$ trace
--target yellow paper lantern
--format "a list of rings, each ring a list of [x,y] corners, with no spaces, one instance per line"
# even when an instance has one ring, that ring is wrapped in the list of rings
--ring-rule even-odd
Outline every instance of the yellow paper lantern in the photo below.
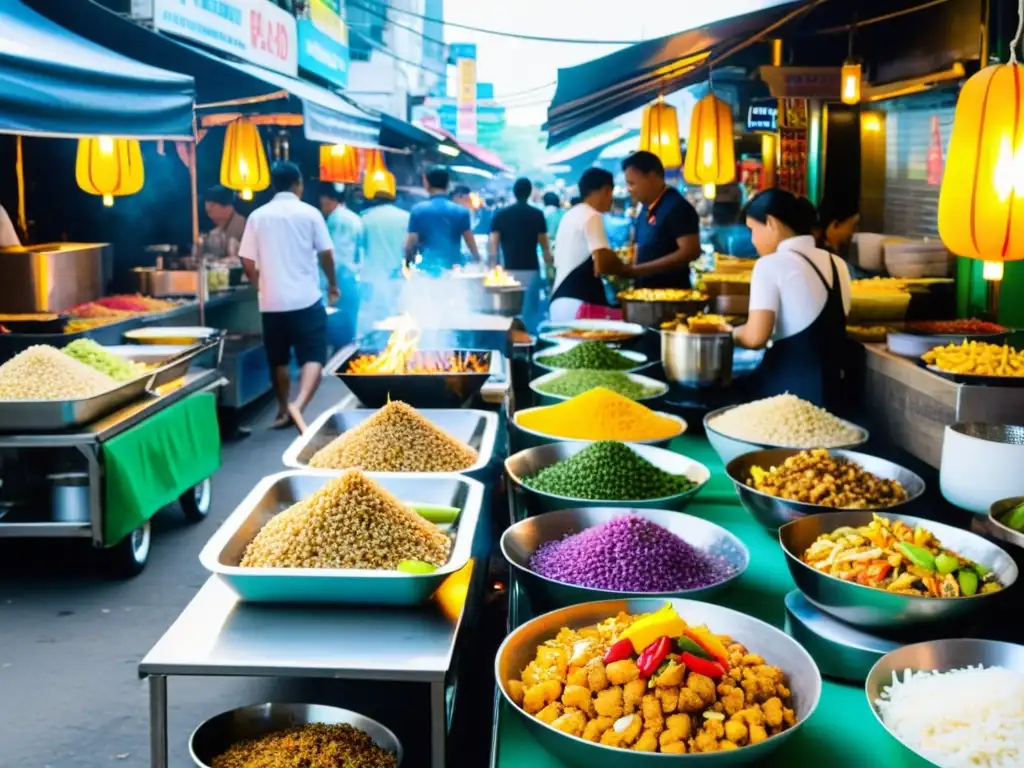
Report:
[[[729,104],[717,98],[712,92],[696,103],[692,116],[683,174],[688,183],[702,186],[706,197],[715,198],[714,186],[734,182],[736,175],[732,110]]]
[[[841,99],[842,103],[852,105],[860,103],[861,99],[862,67],[860,63],[851,61],[847,61],[843,66],[841,70]]]
[[[76,180],[80,188],[90,194],[102,196],[104,206],[112,206],[114,197],[134,194],[141,190],[144,182],[144,170],[139,140],[127,139],[117,139],[106,136],[79,139],[76,158]]]
[[[363,194],[365,199],[372,200],[380,193],[393,199],[396,195],[396,181],[394,175],[388,171],[381,151],[375,149],[369,153],[366,162],[366,169],[363,184]]]
[[[359,178],[359,164],[358,151],[354,148],[339,144],[334,145],[321,145],[320,150],[320,172],[319,177],[321,181],[348,184],[356,183]]]
[[[971,77],[964,85],[959,95],[939,198],[938,217],[939,235],[946,246],[953,254],[988,261],[1007,261],[1024,259],[1024,121],[1019,117],[1024,109],[1024,67],[1014,61],[1004,65],[989,66]]]
[[[657,155],[665,168],[671,170],[678,169],[682,163],[677,113],[674,107],[665,103],[660,96],[657,102],[644,108],[641,130],[640,149]]]
[[[240,197],[247,201],[252,199],[254,192],[266,189],[270,183],[270,172],[258,126],[244,118],[240,118],[227,125],[220,174],[221,184],[240,193]]]

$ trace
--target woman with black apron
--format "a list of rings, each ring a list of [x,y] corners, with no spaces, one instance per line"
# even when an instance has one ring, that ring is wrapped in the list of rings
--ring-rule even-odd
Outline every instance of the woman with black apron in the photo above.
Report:
[[[763,361],[744,383],[744,394],[753,400],[789,392],[819,406],[836,411],[841,401],[841,385],[846,319],[850,304],[850,276],[845,262],[816,246],[812,231],[816,218],[813,205],[779,188],[759,193],[745,208],[746,222],[760,257],[752,272],[750,308],[747,323],[735,329],[734,337],[738,346],[753,349],[766,349]]]

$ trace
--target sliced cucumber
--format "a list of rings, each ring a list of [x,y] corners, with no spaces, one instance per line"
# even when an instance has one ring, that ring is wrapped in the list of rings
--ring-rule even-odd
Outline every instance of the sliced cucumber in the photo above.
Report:
[[[454,522],[461,511],[459,508],[443,505],[431,504],[416,502],[407,502],[407,506],[426,520],[436,524],[450,524]]]

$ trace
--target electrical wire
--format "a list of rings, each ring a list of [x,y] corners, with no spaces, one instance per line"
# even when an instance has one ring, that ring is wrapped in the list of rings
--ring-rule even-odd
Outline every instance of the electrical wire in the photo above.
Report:
[[[383,6],[390,10],[429,22],[452,28],[505,38],[531,42],[537,42],[567,44],[604,45],[633,45],[644,41],[630,40],[599,40],[526,35],[506,32],[447,21],[426,16],[413,11],[397,8],[385,2]],[[349,4],[360,8],[372,14],[387,18],[387,14],[365,5],[357,0],[347,0]]]
[[[552,81],[542,85],[516,92],[502,94],[494,96],[496,100],[507,100],[514,99],[517,97],[530,94],[553,87],[557,85],[556,81]]]

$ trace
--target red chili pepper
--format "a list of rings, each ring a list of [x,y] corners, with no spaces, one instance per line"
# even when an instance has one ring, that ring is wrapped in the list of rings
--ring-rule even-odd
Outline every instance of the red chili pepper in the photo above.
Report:
[[[603,660],[604,664],[610,664],[614,662],[629,659],[633,654],[633,646],[630,639],[625,639],[619,641],[614,644],[607,650]]]
[[[713,679],[724,677],[726,670],[719,662],[703,659],[687,652],[683,652],[681,655],[682,662],[686,665],[687,669],[695,673],[703,675]]]
[[[671,651],[672,643],[671,639],[666,636],[662,636],[646,648],[640,655],[638,659],[637,664],[641,677],[647,678],[654,674]]]

